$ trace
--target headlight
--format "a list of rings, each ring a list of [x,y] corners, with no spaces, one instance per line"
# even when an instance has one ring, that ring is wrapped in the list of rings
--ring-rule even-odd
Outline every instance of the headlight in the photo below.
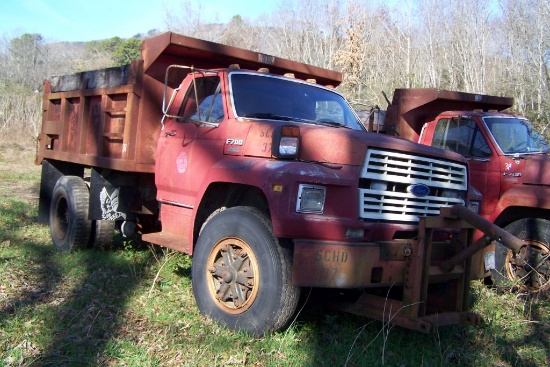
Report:
[[[452,190],[446,189],[442,191],[442,197],[449,198],[456,198],[454,199],[460,198],[460,192],[456,190]]]
[[[298,192],[297,202],[296,207],[296,211],[303,213],[321,213],[323,212],[326,194],[326,187],[322,186],[314,185],[300,184]]]
[[[279,145],[279,155],[282,156],[296,156],[298,151],[298,138],[294,137],[281,137],[281,139]]]
[[[468,208],[474,212],[477,213],[479,213],[480,203],[479,201],[470,201],[468,205]]]
[[[272,155],[277,158],[282,159],[295,159],[298,157],[299,149],[300,132],[299,127],[295,126],[280,126],[275,128],[273,133],[272,150]]]
[[[388,186],[387,182],[381,181],[373,181],[372,183],[371,181],[370,188],[372,190],[383,191],[387,191],[388,187]]]
[[[468,208],[474,212],[478,214],[479,214],[480,210],[481,203],[483,199],[483,195],[476,189],[471,185],[469,185],[468,196],[469,200],[468,204]]]

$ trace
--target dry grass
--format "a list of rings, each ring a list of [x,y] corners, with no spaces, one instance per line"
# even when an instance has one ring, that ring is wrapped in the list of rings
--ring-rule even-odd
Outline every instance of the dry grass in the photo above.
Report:
[[[37,190],[40,170],[33,165],[34,153],[32,141],[5,139],[0,145],[0,366],[281,366],[491,366],[522,366],[529,367],[550,365],[550,315],[548,297],[526,298],[488,288],[474,282],[471,302],[474,310],[484,316],[484,323],[478,327],[460,326],[446,327],[429,336],[395,327],[390,329],[378,322],[324,309],[310,298],[289,330],[260,338],[230,332],[199,314],[193,298],[190,275],[191,259],[185,255],[117,239],[112,251],[82,251],[66,255],[55,253],[51,245],[48,228],[36,223]]]
[[[33,164],[35,153],[35,142],[33,138],[25,137],[9,139],[5,136],[0,139],[0,178],[3,182],[0,197],[9,198],[17,198],[26,201],[38,199],[39,183],[36,178],[40,173],[40,167]]]

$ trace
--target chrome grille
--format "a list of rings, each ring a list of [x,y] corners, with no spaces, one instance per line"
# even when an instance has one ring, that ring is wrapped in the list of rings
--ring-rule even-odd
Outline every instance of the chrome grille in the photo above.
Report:
[[[394,221],[417,222],[419,217],[434,215],[438,215],[442,206],[451,206],[457,204],[464,204],[464,199],[467,188],[467,169],[465,165],[458,163],[403,153],[373,149],[370,149],[367,153],[364,165],[361,172],[360,189],[360,217],[364,219],[389,220]],[[410,191],[416,185],[426,185],[429,189],[429,193],[425,196],[416,196]]]

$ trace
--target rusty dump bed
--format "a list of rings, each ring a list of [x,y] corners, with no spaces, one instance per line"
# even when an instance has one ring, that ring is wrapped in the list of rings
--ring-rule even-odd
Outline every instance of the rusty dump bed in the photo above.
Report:
[[[42,128],[39,137],[36,163],[40,164],[44,158],[131,172],[154,172],[156,142],[160,127],[165,71],[168,66],[175,64],[205,69],[227,68],[232,64],[239,64],[240,68],[255,70],[267,67],[271,73],[278,74],[292,73],[299,79],[315,79],[318,84],[337,86],[343,81],[341,73],[320,68],[255,52],[196,39],[169,32],[143,41],[141,50],[142,58],[122,67],[105,69],[52,78],[44,83]],[[177,80],[169,81],[172,86],[178,85],[184,75],[179,75]]]
[[[492,110],[502,111],[512,106],[514,102],[513,98],[468,93],[443,90],[432,88],[424,89],[396,89],[394,93],[392,102],[387,111],[384,126],[388,133],[393,133],[408,140],[417,141],[424,123],[431,121],[439,114],[446,111],[472,110],[476,109],[485,111]]]

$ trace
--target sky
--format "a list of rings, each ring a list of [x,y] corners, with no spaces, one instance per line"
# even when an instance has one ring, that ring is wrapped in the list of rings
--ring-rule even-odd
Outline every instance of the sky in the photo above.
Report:
[[[73,42],[97,40],[115,37],[129,38],[139,33],[146,34],[149,30],[156,29],[166,31],[165,16],[167,9],[177,9],[177,14],[181,14],[180,5],[183,0],[0,0],[0,35],[9,39],[20,36],[25,33],[39,33],[48,42],[68,41]],[[239,15],[245,19],[254,19],[264,13],[268,13],[276,9],[278,0],[202,0],[201,6],[205,13],[211,15],[211,19],[226,23],[234,16]],[[190,0],[196,4],[198,0]]]

